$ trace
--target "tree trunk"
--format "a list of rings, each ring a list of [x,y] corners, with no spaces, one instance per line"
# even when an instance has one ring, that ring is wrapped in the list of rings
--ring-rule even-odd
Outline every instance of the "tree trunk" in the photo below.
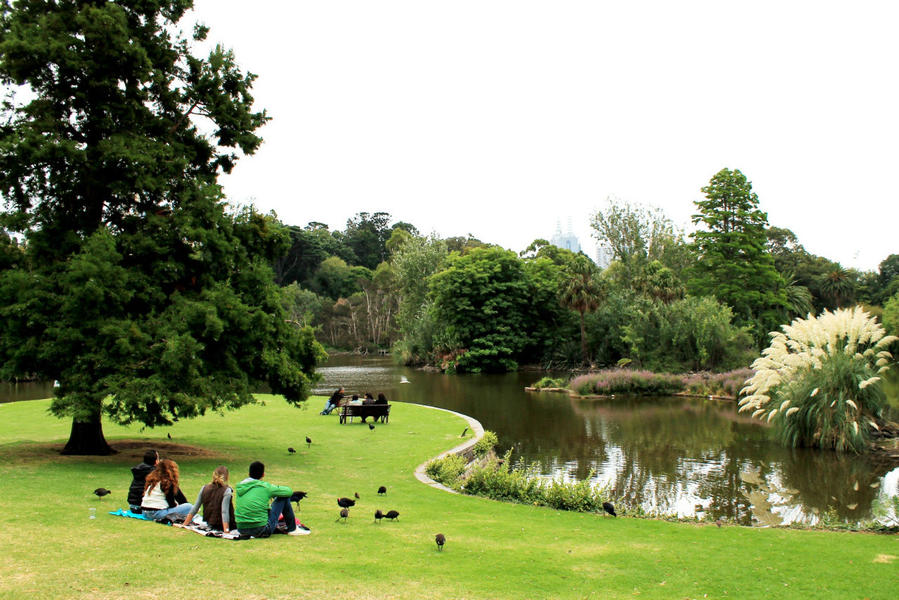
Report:
[[[88,421],[73,420],[69,439],[61,454],[66,455],[107,455],[117,453],[107,443],[103,434],[100,415],[98,413],[95,418]]]

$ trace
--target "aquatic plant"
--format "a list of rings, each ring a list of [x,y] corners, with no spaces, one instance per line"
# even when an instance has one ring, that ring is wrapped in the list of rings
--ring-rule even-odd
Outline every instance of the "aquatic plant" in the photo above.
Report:
[[[880,375],[887,370],[892,355],[885,349],[899,338],[887,336],[882,326],[860,307],[831,311],[826,310],[818,317],[794,320],[791,324],[782,326],[782,332],[771,332],[771,344],[751,366],[755,372],[741,392],[747,395],[740,402],[740,412],[752,411],[752,416],[774,423],[781,439],[787,446],[810,446],[846,451],[861,452],[869,446],[873,431],[878,430],[885,400]]]

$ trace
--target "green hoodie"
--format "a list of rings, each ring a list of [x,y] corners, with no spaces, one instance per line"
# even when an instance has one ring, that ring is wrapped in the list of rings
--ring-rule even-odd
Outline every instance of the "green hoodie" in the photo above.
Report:
[[[236,498],[235,515],[236,524],[238,529],[260,527],[264,526],[268,523],[269,515],[269,502],[272,497],[288,497],[292,495],[292,489],[286,486],[278,486],[262,480],[248,478],[235,485]]]

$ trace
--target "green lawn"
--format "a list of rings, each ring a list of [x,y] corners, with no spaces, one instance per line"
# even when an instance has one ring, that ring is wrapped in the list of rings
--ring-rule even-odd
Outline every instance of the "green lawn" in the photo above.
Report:
[[[125,450],[112,457],[65,457],[58,454],[71,424],[48,415],[46,401],[0,404],[0,598],[508,598],[895,598],[899,579],[899,536],[708,526],[570,513],[454,495],[424,486],[412,476],[416,465],[457,443],[465,423],[454,415],[414,405],[393,404],[390,423],[373,430],[357,425],[338,426],[336,416],[317,415],[325,400],[314,398],[300,411],[273,397],[263,397],[266,404],[176,424],[166,431],[104,425],[108,441]],[[313,530],[310,536],[234,542],[203,538],[193,533],[150,523],[108,516],[105,511],[125,506],[130,471],[148,445],[181,464],[182,484],[191,502],[219,463],[230,466],[233,484],[243,478],[252,459],[267,463],[267,480],[309,492],[298,517]],[[337,521],[336,497],[356,493],[362,496],[346,524]],[[374,524],[372,516],[376,508],[399,510],[399,521]],[[438,554],[433,536],[440,531],[448,537],[445,550]],[[101,485],[114,493],[100,502],[90,492]],[[100,507],[97,520],[88,519],[88,507]],[[386,498],[375,495],[378,485],[388,486]],[[311,449],[302,441],[307,434],[314,440]],[[286,452],[288,445],[299,450],[293,457]]]

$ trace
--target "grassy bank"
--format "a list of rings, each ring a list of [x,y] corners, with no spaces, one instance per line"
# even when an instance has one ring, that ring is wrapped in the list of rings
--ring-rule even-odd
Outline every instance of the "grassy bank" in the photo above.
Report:
[[[317,415],[324,399],[311,399],[307,410],[292,409],[277,398],[265,397],[266,405],[180,423],[166,432],[106,425],[107,438],[123,452],[111,457],[60,457],[57,452],[67,437],[69,425],[46,414],[47,401],[0,404],[0,598],[424,598],[626,598],[757,598],[892,598],[899,579],[899,536],[690,525],[564,512],[450,494],[424,486],[412,477],[415,466],[457,443],[465,422],[453,415],[419,406],[394,404],[390,423],[371,430],[358,424],[339,426],[336,418]],[[232,483],[244,478],[248,462],[259,459],[267,464],[267,479],[309,492],[298,516],[314,532],[306,537],[226,542],[146,522],[110,517],[105,511],[124,506],[131,467],[149,445],[181,464],[183,486],[191,501],[216,465],[224,463],[232,469]],[[346,524],[337,522],[336,497],[356,493],[362,496]],[[399,510],[399,521],[374,524],[372,517],[375,508]],[[433,539],[439,531],[447,536],[446,550],[438,554]],[[101,485],[114,493],[100,502],[90,492]],[[100,507],[97,520],[88,520],[88,507]],[[374,494],[379,484],[389,487],[386,498]],[[314,440],[310,449],[302,440],[307,434]],[[289,445],[299,450],[293,457],[286,452]]]

